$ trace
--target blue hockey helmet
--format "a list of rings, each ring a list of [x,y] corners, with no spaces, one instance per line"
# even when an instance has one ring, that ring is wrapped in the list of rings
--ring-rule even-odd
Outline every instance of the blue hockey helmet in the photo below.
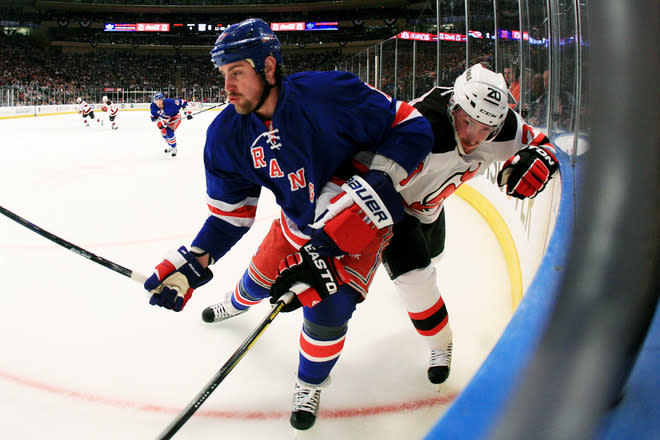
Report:
[[[162,92],[158,91],[157,93],[156,91],[153,97],[153,101],[160,100],[164,99],[164,96]]]
[[[239,23],[233,24],[227,28],[219,35],[211,52],[212,63],[217,67],[241,60],[250,60],[257,72],[261,73],[264,69],[264,61],[267,56],[271,55],[276,59],[278,64],[282,64],[281,47],[280,42],[266,22],[257,18],[250,18]]]

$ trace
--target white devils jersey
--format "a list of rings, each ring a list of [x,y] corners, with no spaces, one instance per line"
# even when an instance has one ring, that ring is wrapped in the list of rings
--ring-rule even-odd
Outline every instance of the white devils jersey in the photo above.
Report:
[[[79,103],[79,112],[83,114],[83,115],[87,115],[91,112],[93,111],[93,107],[85,101],[83,99],[83,101]]]
[[[416,108],[431,122],[435,138],[433,151],[426,159],[420,172],[412,176],[408,182],[401,182],[402,186],[400,193],[404,200],[406,212],[426,224],[434,222],[438,217],[442,209],[444,200],[452,194],[461,184],[482,173],[494,162],[507,160],[528,144],[552,147],[544,134],[536,132],[524,122],[521,116],[513,110],[509,109],[503,127],[492,141],[483,143],[472,153],[464,155],[459,152],[452,124],[448,115],[449,94],[441,95],[447,90],[436,87],[420,98],[410,103]]]
[[[119,110],[119,108],[116,104],[109,100],[104,104],[107,108],[107,112],[109,116],[116,116]]]

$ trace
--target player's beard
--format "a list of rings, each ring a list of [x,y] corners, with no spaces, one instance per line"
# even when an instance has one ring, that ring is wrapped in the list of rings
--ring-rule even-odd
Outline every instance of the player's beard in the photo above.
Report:
[[[256,102],[252,102],[251,100],[239,96],[239,101],[234,102],[234,106],[235,110],[238,114],[248,114],[252,112],[256,105]]]

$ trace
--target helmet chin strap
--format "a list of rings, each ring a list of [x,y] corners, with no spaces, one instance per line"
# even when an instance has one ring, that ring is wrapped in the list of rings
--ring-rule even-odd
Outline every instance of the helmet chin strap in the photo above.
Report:
[[[464,150],[462,144],[458,135],[455,126],[454,129],[454,135],[457,145],[458,151],[459,149],[459,154],[463,156],[467,155],[467,154]]]
[[[258,110],[264,103],[273,87],[273,86],[268,83],[265,78],[265,73],[261,72],[260,76],[264,85],[264,89],[260,98],[260,99],[255,107],[252,111],[253,112],[257,112]]]
[[[463,148],[463,147],[457,132],[456,127],[455,121],[453,113],[455,109],[459,107],[457,104],[452,104],[451,100],[447,107],[447,111],[452,127],[459,154],[463,156],[467,155]]]

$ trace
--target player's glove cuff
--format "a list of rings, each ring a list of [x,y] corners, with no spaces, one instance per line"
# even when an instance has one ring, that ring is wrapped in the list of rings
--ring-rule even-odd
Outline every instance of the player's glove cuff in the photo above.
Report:
[[[144,283],[145,289],[153,293],[149,303],[177,311],[181,311],[192,295],[194,289],[207,283],[212,279],[213,275],[210,269],[204,267],[198,262],[193,254],[187,250],[185,246],[181,246],[176,252],[171,252],[161,263],[157,265],[153,274]]]
[[[520,151],[504,163],[502,168],[497,177],[497,182],[500,187],[506,187],[506,193],[511,196],[522,199],[534,197],[543,190],[554,173],[558,168],[558,161],[552,149],[541,146],[531,145]]]

